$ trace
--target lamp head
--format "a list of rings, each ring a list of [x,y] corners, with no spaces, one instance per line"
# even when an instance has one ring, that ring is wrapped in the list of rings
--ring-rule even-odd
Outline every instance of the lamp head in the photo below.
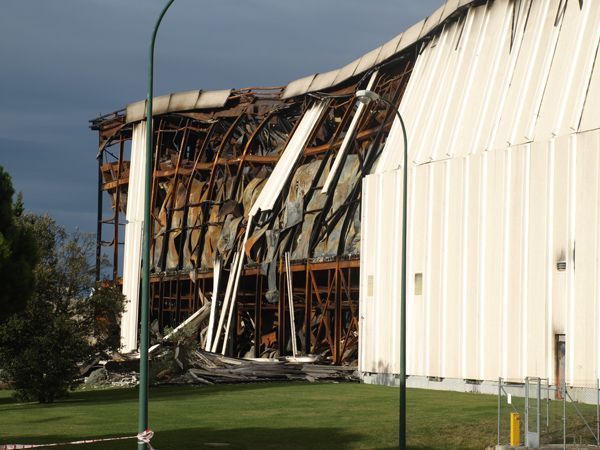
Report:
[[[380,100],[380,98],[378,94],[372,91],[368,90],[360,90],[356,91],[355,95],[360,102],[366,105],[370,103],[371,101],[375,101],[376,102]]]

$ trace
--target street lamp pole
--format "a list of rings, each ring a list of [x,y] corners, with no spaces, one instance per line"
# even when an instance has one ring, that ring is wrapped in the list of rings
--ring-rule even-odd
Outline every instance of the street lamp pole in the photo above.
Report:
[[[400,387],[399,438],[399,449],[406,450],[406,289],[407,267],[407,194],[408,172],[408,144],[406,128],[404,121],[398,109],[392,102],[372,91],[366,90],[360,90],[355,93],[358,100],[366,104],[370,103],[371,101],[382,102],[393,108],[400,122],[403,131],[404,149],[403,180],[403,210],[402,233],[402,264],[401,295],[401,313],[400,336],[400,377],[399,381]]]
[[[142,265],[143,269],[142,280],[141,305],[140,319],[141,323],[140,340],[140,371],[138,417],[138,436],[142,435],[148,431],[148,390],[149,382],[148,378],[149,320],[150,262],[151,204],[151,194],[153,167],[152,160],[153,124],[152,118],[154,55],[155,42],[158,29],[165,14],[174,0],[169,0],[161,12],[156,22],[152,33],[149,51],[147,97],[146,108],[146,139],[144,212]],[[146,442],[138,438],[138,450],[146,449]]]

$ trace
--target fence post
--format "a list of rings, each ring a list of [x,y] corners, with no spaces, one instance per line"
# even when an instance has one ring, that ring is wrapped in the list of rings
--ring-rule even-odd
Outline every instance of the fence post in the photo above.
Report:
[[[529,431],[529,377],[526,377],[525,380],[525,426],[524,428],[525,432],[524,437],[525,437],[524,441],[526,446],[529,446],[529,441],[528,437]]]
[[[501,399],[502,383],[502,379],[500,376],[498,379],[498,402],[497,423],[497,444],[500,445],[500,431],[501,411]]]
[[[566,450],[566,384],[564,380],[561,387],[562,388],[563,404],[563,449]]]
[[[538,448],[540,448],[541,440],[540,420],[541,408],[541,379],[539,376],[537,379],[537,393],[536,416],[536,425],[537,429],[536,430],[538,442]]]
[[[546,378],[546,429],[550,428],[549,427],[549,404],[550,398],[549,400],[550,394],[549,378]]]
[[[599,444],[600,447],[600,381],[598,378],[596,381],[596,415],[596,440],[598,446]]]

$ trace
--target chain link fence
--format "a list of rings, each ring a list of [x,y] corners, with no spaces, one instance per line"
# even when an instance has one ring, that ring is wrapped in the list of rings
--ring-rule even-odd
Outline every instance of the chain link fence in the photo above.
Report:
[[[519,443],[530,448],[539,448],[547,445],[567,447],[574,446],[600,446],[600,382],[596,380],[590,383],[578,383],[577,388],[565,385],[557,386],[550,385],[548,379],[528,377],[523,384],[499,378],[498,383],[498,420],[497,425],[498,445],[509,445],[511,433],[511,413],[518,413],[520,422]]]

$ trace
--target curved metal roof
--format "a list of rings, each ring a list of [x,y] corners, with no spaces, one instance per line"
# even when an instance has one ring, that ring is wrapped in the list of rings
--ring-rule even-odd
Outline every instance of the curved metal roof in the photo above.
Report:
[[[288,83],[281,95],[281,99],[286,99],[312,92],[325,90],[340,84],[373,68],[400,53],[435,31],[443,23],[461,10],[481,0],[447,0],[446,3],[428,17],[409,28],[381,46],[367,53],[341,68],[322,73],[315,74],[303,77]],[[153,98],[153,115],[158,115],[173,112],[203,109],[223,108],[232,92],[228,90],[204,91],[199,90],[174,93]],[[130,123],[143,120],[145,116],[146,101],[142,100],[128,105],[126,109],[126,122]]]

